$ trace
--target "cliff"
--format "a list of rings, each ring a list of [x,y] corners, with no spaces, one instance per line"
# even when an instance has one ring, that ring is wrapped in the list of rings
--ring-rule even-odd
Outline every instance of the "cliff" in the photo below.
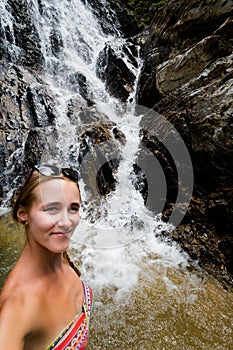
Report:
[[[191,203],[188,212],[179,227],[172,233],[172,237],[195,259],[213,275],[226,283],[232,283],[233,269],[233,235],[232,230],[233,218],[232,214],[233,208],[232,168],[233,150],[232,125],[233,121],[233,35],[233,10],[232,1],[221,0],[217,1],[184,1],[171,0],[164,3],[155,1],[150,2],[150,12],[151,23],[141,31],[135,40],[141,44],[144,62],[138,88],[138,104],[151,108],[165,117],[175,126],[185,142],[192,160],[194,172],[194,189]],[[138,10],[135,16],[138,24]],[[142,11],[142,24],[145,15]],[[145,0],[145,9],[149,6]],[[144,2],[139,1],[141,8]],[[131,14],[134,14],[131,7]]]

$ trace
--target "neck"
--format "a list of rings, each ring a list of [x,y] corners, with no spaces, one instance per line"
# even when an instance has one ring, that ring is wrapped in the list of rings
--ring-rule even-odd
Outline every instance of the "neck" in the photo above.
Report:
[[[47,275],[51,273],[55,273],[61,270],[63,261],[63,253],[55,253],[48,250],[42,246],[38,245],[36,245],[36,246],[27,240],[26,240],[24,248],[20,258],[30,261],[30,266],[32,266],[34,273],[42,274],[46,274]]]

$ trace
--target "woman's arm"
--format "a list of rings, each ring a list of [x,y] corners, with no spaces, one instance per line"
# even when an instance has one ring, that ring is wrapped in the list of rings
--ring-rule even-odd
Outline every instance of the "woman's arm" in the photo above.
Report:
[[[22,298],[15,296],[17,297],[11,297],[6,299],[3,303],[1,307],[0,314],[0,349],[6,349],[23,350],[24,344],[24,340],[25,336],[28,332],[27,319],[27,313],[24,309],[24,304]]]

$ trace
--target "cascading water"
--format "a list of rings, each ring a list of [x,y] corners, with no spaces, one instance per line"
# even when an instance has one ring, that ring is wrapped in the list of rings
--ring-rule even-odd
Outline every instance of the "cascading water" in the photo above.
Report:
[[[135,174],[133,169],[140,146],[140,125],[143,113],[135,114],[135,95],[137,79],[140,72],[140,57],[135,55],[133,64],[130,55],[126,53],[127,43],[118,30],[119,25],[112,19],[105,23],[103,17],[101,26],[88,1],[82,2],[78,0],[32,0],[30,4],[31,20],[39,36],[44,65],[41,74],[42,80],[47,83],[53,93],[56,104],[56,137],[42,154],[42,160],[48,160],[76,167],[80,146],[79,134],[81,123],[86,124],[77,113],[76,119],[68,117],[69,107],[74,100],[82,106],[88,106],[93,114],[92,125],[115,123],[124,136],[126,141],[124,146],[117,141],[106,141],[94,147],[88,137],[85,142],[90,143],[89,151],[85,156],[81,166],[82,171],[91,161],[96,177],[99,170],[109,158],[100,158],[107,146],[113,149],[111,157],[119,160],[119,167],[114,175],[116,183],[115,190],[105,196],[97,195],[97,199],[92,203],[84,177],[80,182],[83,202],[82,221],[74,234],[71,244],[71,254],[80,267],[83,276],[94,289],[96,303],[91,332],[90,349],[175,349],[230,349],[232,330],[231,319],[227,305],[223,302],[226,295],[231,302],[233,297],[207,277],[190,270],[189,258],[174,244],[162,241],[160,237],[161,232],[172,229],[172,224],[164,224],[159,215],[155,215],[145,207],[141,193],[135,189]],[[105,83],[99,78],[98,69],[101,54],[106,47],[111,48],[117,57],[123,61],[134,77],[134,85],[125,104],[108,94]],[[2,16],[13,36],[12,18],[8,11],[7,6],[3,6]],[[13,41],[10,50],[16,61],[20,51]],[[106,120],[95,119],[95,112],[106,115]],[[101,6],[108,8],[107,0],[100,0]],[[90,205],[95,214],[89,219]],[[164,186],[162,175],[159,185]],[[218,315],[220,303],[222,315]],[[114,12],[106,10],[110,16]],[[1,3],[7,5],[7,0]]]

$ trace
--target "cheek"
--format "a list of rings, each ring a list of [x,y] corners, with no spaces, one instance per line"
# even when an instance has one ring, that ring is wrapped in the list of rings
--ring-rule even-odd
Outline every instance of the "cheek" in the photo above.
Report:
[[[52,217],[46,213],[45,213],[41,212],[43,213],[38,213],[33,215],[32,218],[31,223],[36,226],[40,227],[42,229],[46,229],[46,228],[54,226],[55,222],[55,218]]]
[[[74,221],[75,225],[76,226],[79,224],[80,220],[80,215],[78,215],[75,219],[75,223]]]
[[[76,226],[74,227],[78,226],[78,225],[80,221],[80,213],[77,214],[72,218],[73,226]]]

